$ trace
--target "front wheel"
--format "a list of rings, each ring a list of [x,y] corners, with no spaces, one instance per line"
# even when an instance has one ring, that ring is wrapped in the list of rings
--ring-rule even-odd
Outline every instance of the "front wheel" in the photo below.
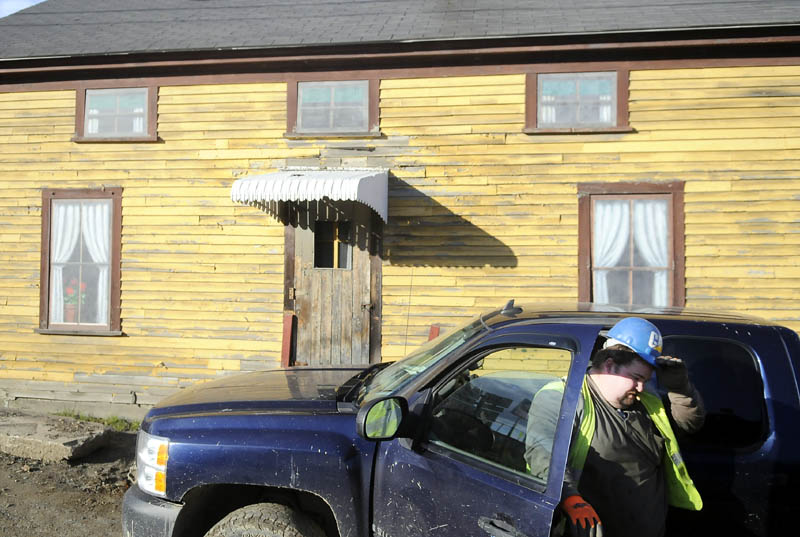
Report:
[[[230,513],[211,528],[205,537],[325,537],[323,530],[313,521],[306,516],[286,506],[272,503],[259,503],[240,508]]]

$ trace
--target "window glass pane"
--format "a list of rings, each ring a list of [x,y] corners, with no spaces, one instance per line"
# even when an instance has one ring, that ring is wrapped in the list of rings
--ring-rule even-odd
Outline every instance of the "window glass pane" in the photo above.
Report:
[[[616,125],[616,73],[563,73],[541,74],[537,75],[537,126],[555,128],[584,128],[610,126]]]
[[[331,88],[323,85],[310,83],[299,83],[300,99],[299,99],[301,106],[314,105],[321,105],[329,106],[331,101]]]
[[[333,222],[329,222],[317,221],[315,225],[314,238],[314,268],[333,268],[334,256],[333,250],[334,246],[334,239]]]
[[[326,82],[304,82],[298,83],[298,106],[296,131],[301,132],[362,132],[368,130],[369,112],[369,81],[349,81],[333,82]]]
[[[338,251],[337,268],[347,269],[351,268],[352,249],[351,224],[350,222],[338,222],[337,239],[336,237]]]
[[[566,80],[552,79],[545,76],[542,81],[541,90],[541,96],[555,96],[559,97],[570,96],[575,96],[576,90],[575,82],[571,80]]]
[[[330,113],[328,109],[320,109],[308,108],[302,110],[300,119],[304,129],[317,129],[322,130],[327,128],[330,124]]]
[[[108,324],[110,307],[110,249],[112,200],[97,200],[53,200],[51,210],[50,281],[50,322],[56,324]]]
[[[351,268],[352,249],[350,236],[351,230],[350,222],[317,221],[315,225],[314,240],[314,268],[336,268],[347,269]]]
[[[629,200],[611,199],[603,199],[598,197],[594,200],[592,249],[594,266],[599,268],[610,267],[630,267],[630,204]]]
[[[142,92],[131,94],[132,93],[120,94],[119,99],[119,113],[140,113],[144,111],[146,104],[146,94]]]
[[[663,354],[680,357],[686,362],[693,383],[703,399],[707,413],[703,429],[681,441],[682,450],[695,451],[711,448],[725,449],[750,447],[762,443],[767,430],[763,383],[757,362],[751,353],[741,345],[730,341],[677,336],[664,337]]]
[[[87,92],[86,103],[86,108],[88,109],[90,114],[101,114],[114,113],[116,110],[116,100],[113,95],[103,94],[96,94],[91,92]]]
[[[669,196],[633,195],[628,197],[596,195],[592,199],[592,266],[593,270],[592,301],[599,303],[618,303],[661,306],[670,306],[672,298],[672,281],[674,261],[671,256],[672,227]],[[611,267],[630,270],[616,271],[600,270]],[[637,266],[663,270],[636,270]]]
[[[668,243],[670,230],[668,201],[664,199],[633,199],[634,223],[634,239],[635,244],[633,262],[634,266],[659,267],[669,267],[668,252]]]
[[[352,130],[360,130],[362,131],[367,129],[367,124],[366,109],[343,108],[334,110],[333,119],[334,124],[339,128],[344,128]]]
[[[544,484],[547,479],[556,425],[558,421],[563,393],[561,376],[568,370],[572,356],[570,352],[562,349],[527,347],[498,350],[473,363],[471,367],[444,382],[435,395],[430,437],[431,441],[479,458],[494,464],[523,473],[529,473]]]
[[[608,293],[607,303],[618,304],[627,304],[631,303],[630,288],[630,272],[617,270],[618,271],[607,271]]]
[[[665,304],[654,304],[653,300],[654,296],[654,290],[655,276],[653,272],[647,271],[633,271],[633,291],[632,304],[648,305],[667,305]]]
[[[147,111],[148,89],[144,88],[126,89],[86,90],[86,116],[84,126],[84,135],[102,137],[121,137],[146,134],[147,130]]]
[[[607,79],[591,78],[586,78],[580,82],[580,92],[582,96],[609,96],[613,90],[611,81]]]
[[[337,87],[334,94],[334,104],[338,105],[341,104],[361,104],[367,97],[366,92],[367,88],[362,84],[356,85],[348,84]]]

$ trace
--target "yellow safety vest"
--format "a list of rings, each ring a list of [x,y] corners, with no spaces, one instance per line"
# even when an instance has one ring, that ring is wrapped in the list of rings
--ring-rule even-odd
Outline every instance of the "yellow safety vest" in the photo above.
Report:
[[[698,511],[702,509],[703,503],[700,495],[689,475],[688,471],[679,451],[677,440],[669,422],[665,407],[659,397],[645,392],[640,394],[640,399],[647,413],[661,434],[665,441],[664,465],[668,499],[669,504],[675,507]],[[578,430],[578,434],[570,449],[568,464],[576,470],[582,470],[584,465],[595,430],[595,410],[586,380],[583,381],[582,394],[584,402],[583,415]],[[542,389],[558,389],[553,382]],[[557,383],[563,392],[564,383],[559,381]]]

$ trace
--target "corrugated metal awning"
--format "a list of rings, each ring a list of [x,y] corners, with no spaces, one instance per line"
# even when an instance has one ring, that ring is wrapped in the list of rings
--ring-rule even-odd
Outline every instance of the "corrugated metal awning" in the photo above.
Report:
[[[266,174],[246,177],[236,180],[232,186],[231,197],[233,201],[245,204],[274,201],[308,201],[326,198],[336,201],[355,201],[365,204],[377,212],[385,222],[388,222],[388,170],[363,169],[328,170],[314,169],[290,169]]]

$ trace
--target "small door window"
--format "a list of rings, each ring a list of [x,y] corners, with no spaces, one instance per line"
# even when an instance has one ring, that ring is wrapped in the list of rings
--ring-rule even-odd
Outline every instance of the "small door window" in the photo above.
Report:
[[[314,249],[314,268],[327,268],[350,269],[352,257],[351,222],[316,221],[315,226]]]
[[[466,369],[444,382],[437,391],[434,402],[429,440],[433,443],[488,462],[493,465],[531,475],[542,484],[546,483],[555,433],[563,394],[562,378],[567,374],[572,358],[572,352],[563,349],[534,347],[516,347],[497,350],[483,356]]]

